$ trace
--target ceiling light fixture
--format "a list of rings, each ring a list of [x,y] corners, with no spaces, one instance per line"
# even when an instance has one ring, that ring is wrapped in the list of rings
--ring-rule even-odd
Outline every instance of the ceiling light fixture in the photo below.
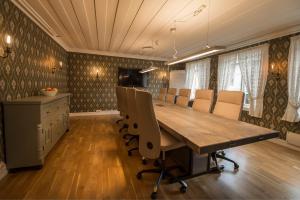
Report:
[[[145,73],[159,69],[157,68],[159,67],[154,67],[153,61],[150,61],[151,63],[150,67],[149,67],[145,69],[140,70],[139,73]],[[152,42],[152,45],[147,46],[143,46],[142,49],[143,50],[150,50],[152,51],[152,55],[154,50],[153,44],[153,40]],[[158,40],[157,43],[158,45]]]
[[[172,65],[188,61],[190,61],[201,58],[202,57],[215,53],[221,51],[225,49],[225,47],[221,46],[213,46],[215,47],[210,47],[203,50],[195,54],[185,57],[175,60],[168,62],[167,65]]]
[[[148,69],[144,69],[140,71],[138,72],[140,73],[145,73],[156,70],[159,68],[157,67],[152,67],[154,66],[147,68]]]
[[[207,14],[207,21],[206,40],[206,47],[202,50],[199,52],[195,54],[178,59],[173,55],[173,59],[176,59],[165,63],[168,65],[172,65],[188,61],[190,61],[204,57],[220,51],[225,50],[225,47],[223,46],[212,46],[212,48],[209,44],[209,38],[210,20],[210,10],[211,4],[210,0],[209,1],[209,2]],[[196,15],[199,11],[200,13],[205,7],[206,9],[206,5],[202,5],[199,9],[195,11]],[[172,33],[172,28],[170,30]],[[175,31],[176,33],[176,29],[175,27]],[[177,55],[177,50],[176,53]],[[173,43],[175,44],[175,42]],[[175,49],[175,45],[174,46]]]

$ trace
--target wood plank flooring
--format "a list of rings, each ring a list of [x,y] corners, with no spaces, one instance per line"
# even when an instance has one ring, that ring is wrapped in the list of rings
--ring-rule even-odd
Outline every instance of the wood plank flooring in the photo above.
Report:
[[[128,157],[125,145],[118,132],[118,127],[115,123],[116,116],[92,116],[88,117],[71,117],[71,128],[50,153],[46,160],[45,165],[41,170],[24,170],[10,174],[0,181],[0,199],[113,199],[149,199],[153,184],[156,179],[157,175],[145,175],[142,180],[137,180],[134,174],[145,168],[154,168],[150,162],[147,166],[141,164],[140,156],[136,152],[132,157]],[[240,170],[235,173],[230,163],[224,162],[226,169],[222,174],[209,174],[186,181],[189,186],[187,193],[183,194],[179,193],[179,184],[163,183],[159,190],[159,198],[164,199],[300,199],[300,153],[269,142],[262,142],[231,149],[226,152],[228,156],[235,159],[240,165]]]

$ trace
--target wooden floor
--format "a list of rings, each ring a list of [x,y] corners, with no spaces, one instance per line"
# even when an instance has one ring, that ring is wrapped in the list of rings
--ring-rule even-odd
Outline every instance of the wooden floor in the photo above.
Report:
[[[103,116],[101,117],[77,117],[71,119],[71,128],[50,153],[46,160],[45,165],[42,170],[23,170],[6,176],[0,183],[0,198],[6,199],[10,198],[19,199],[23,198],[32,199],[148,199],[152,190],[153,182],[158,175],[145,175],[142,180],[136,180],[135,173],[144,168],[137,153],[131,157],[127,156],[126,147],[117,130],[118,128],[115,124],[116,116]],[[229,150],[226,154],[240,163],[240,170],[234,174],[232,165],[226,162],[226,170],[221,174],[209,174],[186,181],[189,186],[187,193],[183,194],[179,193],[179,184],[163,183],[159,191],[159,198],[164,199],[300,199],[300,153],[269,142],[261,142]],[[146,166],[152,168],[151,163]]]

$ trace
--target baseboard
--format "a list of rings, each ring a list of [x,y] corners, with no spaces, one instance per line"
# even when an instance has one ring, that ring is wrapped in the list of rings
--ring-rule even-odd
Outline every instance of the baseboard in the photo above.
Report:
[[[92,116],[107,115],[118,115],[119,113],[119,111],[115,110],[108,110],[106,111],[89,112],[82,112],[74,113],[70,113],[70,117],[79,116]]]
[[[0,180],[8,174],[8,172],[6,166],[3,162],[0,161]]]
[[[275,138],[276,139],[271,139],[267,141],[269,141],[276,144],[283,146],[290,149],[295,150],[300,152],[300,148],[296,146],[289,144],[284,140]]]

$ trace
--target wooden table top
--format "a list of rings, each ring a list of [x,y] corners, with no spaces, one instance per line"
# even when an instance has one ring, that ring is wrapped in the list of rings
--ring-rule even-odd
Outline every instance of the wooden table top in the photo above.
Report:
[[[215,151],[233,147],[278,137],[279,133],[278,131],[265,128],[251,124],[235,120],[228,119],[214,115],[214,114],[195,111],[190,108],[186,108],[171,104],[155,101],[154,106],[156,117],[161,127],[179,139],[185,141],[188,146],[198,153],[210,153]]]

